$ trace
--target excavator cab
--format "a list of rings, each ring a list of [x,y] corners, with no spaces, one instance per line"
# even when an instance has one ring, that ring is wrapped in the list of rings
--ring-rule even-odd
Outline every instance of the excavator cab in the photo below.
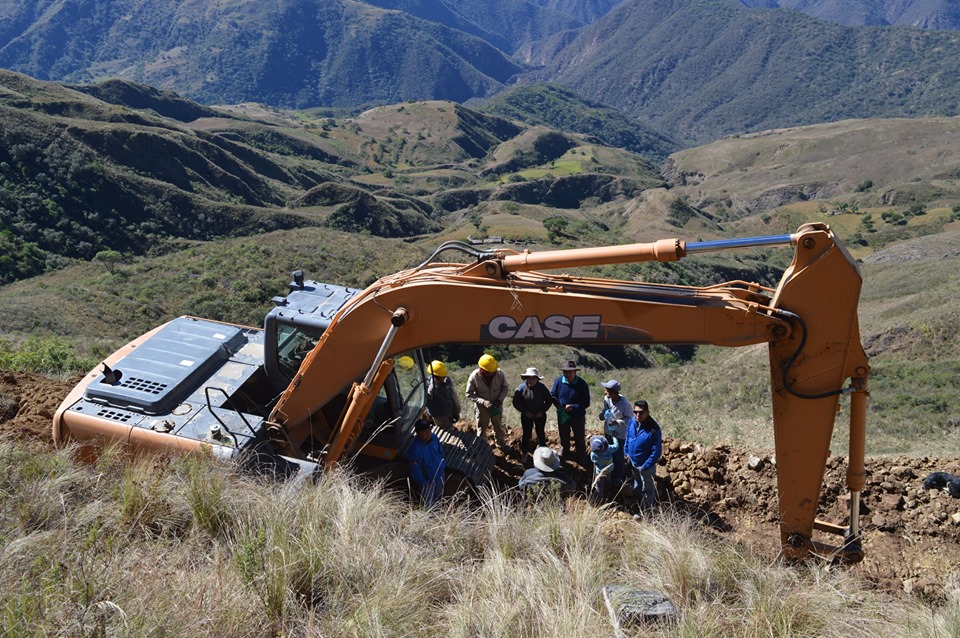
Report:
[[[274,307],[266,315],[264,321],[264,369],[275,391],[280,392],[288,386],[297,373],[307,354],[312,351],[337,312],[360,291],[355,289],[315,281],[305,280],[302,271],[298,270],[293,272],[293,279],[289,285],[290,292],[286,297],[273,297]]]

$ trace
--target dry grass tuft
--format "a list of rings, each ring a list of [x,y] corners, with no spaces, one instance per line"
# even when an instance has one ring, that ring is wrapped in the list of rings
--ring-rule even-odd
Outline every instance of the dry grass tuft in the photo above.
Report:
[[[117,450],[107,449],[94,467],[75,463],[70,448],[44,457],[10,444],[0,446],[0,636],[211,636],[248,638],[283,636],[437,636],[610,636],[613,630],[600,593],[603,585],[622,584],[663,592],[676,603],[680,614],[673,623],[628,629],[630,636],[875,636],[938,638],[959,635],[960,590],[954,582],[941,608],[887,600],[879,593],[863,589],[847,571],[818,566],[800,568],[766,564],[743,549],[720,542],[688,518],[666,511],[640,522],[578,500],[521,503],[515,493],[486,494],[473,506],[449,502],[428,512],[411,505],[403,495],[343,471],[330,472],[314,485],[284,485],[242,477],[206,458],[126,460]]]

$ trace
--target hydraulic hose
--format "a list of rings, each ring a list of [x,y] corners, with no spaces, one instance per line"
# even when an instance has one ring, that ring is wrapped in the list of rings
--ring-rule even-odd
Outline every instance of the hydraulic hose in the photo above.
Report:
[[[801,337],[800,342],[796,350],[790,357],[784,365],[782,373],[782,382],[785,389],[792,395],[798,398],[810,400],[819,399],[843,394],[846,389],[843,388],[812,394],[803,393],[794,389],[789,382],[788,375],[790,369],[806,345],[807,337],[807,326],[801,317],[794,313],[783,310],[776,311],[782,315],[797,322],[801,328]]]

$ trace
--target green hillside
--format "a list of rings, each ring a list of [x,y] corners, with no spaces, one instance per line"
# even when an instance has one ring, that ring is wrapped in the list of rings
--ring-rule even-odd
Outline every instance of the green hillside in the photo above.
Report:
[[[960,33],[902,28],[845,27],[789,11],[750,10],[734,0],[631,0],[570,38],[560,37],[541,46],[530,60],[545,67],[535,75],[541,80],[557,82],[649,122],[659,129],[701,142],[732,134],[857,117],[908,117],[957,114],[956,94],[960,91],[960,69],[952,62],[960,58]]]
[[[248,236],[275,230],[318,226],[388,237],[413,237],[457,227],[460,239],[471,233],[468,218],[503,215],[504,222],[486,221],[475,226],[510,239],[545,239],[548,235],[541,221],[558,208],[575,221],[584,202],[604,203],[661,183],[660,177],[639,155],[603,146],[598,140],[546,130],[530,137],[524,125],[447,102],[411,102],[373,109],[353,118],[332,118],[308,113],[244,107],[214,110],[145,86],[116,81],[75,89],[0,70],[0,264],[0,283],[55,270],[77,259],[115,262],[119,258],[175,250],[182,242]],[[566,140],[561,151],[537,150],[538,140],[555,135]],[[502,163],[506,152],[526,159],[512,168]],[[530,215],[511,220],[521,204],[530,206]]]
[[[658,163],[663,161],[671,153],[679,149],[681,145],[669,136],[650,127],[616,109],[584,99],[570,90],[560,86],[548,84],[544,85],[522,85],[506,90],[482,104],[481,110],[521,121],[533,125],[540,125],[595,136],[608,145],[629,150],[645,156]]]

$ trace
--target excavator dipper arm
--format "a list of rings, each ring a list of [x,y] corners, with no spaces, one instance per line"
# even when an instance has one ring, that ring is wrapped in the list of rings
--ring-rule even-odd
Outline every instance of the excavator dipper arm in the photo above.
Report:
[[[863,432],[868,362],[861,346],[856,313],[861,279],[855,262],[826,226],[810,224],[791,235],[691,244],[671,239],[648,244],[518,254],[509,250],[478,254],[474,264],[425,262],[416,268],[383,278],[350,301],[336,316],[277,403],[268,420],[288,433],[310,431],[312,415],[342,388],[378,367],[384,358],[403,351],[446,343],[538,343],[709,344],[733,347],[769,343],[783,548],[790,557],[801,557],[812,551],[835,551],[811,540],[840,393],[853,392],[848,487],[858,494],[863,485]],[[780,244],[797,246],[794,259],[776,290],[740,281],[701,288],[546,274],[537,270],[653,260],[674,261],[691,253]],[[354,417],[334,428],[325,462],[333,463],[354,438],[362,418]],[[856,561],[856,516],[852,507],[846,558]]]

